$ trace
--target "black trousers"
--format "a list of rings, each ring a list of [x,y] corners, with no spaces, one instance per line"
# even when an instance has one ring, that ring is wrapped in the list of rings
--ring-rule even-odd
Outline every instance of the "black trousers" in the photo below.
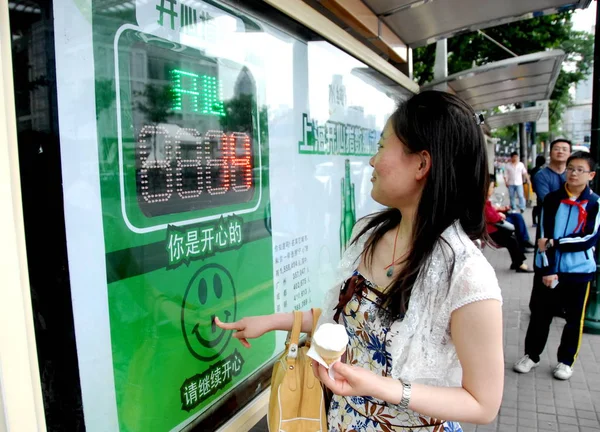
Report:
[[[533,207],[532,212],[532,222],[535,224],[539,224],[540,222],[541,209],[542,209],[541,205],[537,205]]]
[[[574,363],[578,355],[582,337],[584,316],[590,288],[590,282],[576,282],[564,281],[559,283],[556,288],[551,289],[543,285],[541,276],[536,273],[530,302],[531,316],[525,339],[525,352],[533,361],[538,362],[547,342],[549,332],[553,317],[559,309],[564,308],[566,323],[563,329],[561,340],[557,355],[558,361],[570,366]]]
[[[525,262],[526,258],[522,250],[522,248],[515,236],[513,231],[508,230],[500,228],[495,232],[490,234],[490,237],[498,246],[505,247],[508,251],[511,257],[511,263],[514,268],[518,267]]]

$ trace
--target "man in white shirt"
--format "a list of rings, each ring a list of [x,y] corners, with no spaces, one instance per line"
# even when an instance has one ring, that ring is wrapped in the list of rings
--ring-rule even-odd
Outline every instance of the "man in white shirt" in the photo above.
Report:
[[[523,163],[519,161],[518,153],[514,151],[511,155],[511,161],[505,164],[504,179],[509,191],[510,206],[512,210],[516,210],[517,208],[515,195],[518,196],[519,202],[518,206],[522,214],[525,210],[525,203],[523,186],[524,178],[526,182],[530,182],[528,173]]]

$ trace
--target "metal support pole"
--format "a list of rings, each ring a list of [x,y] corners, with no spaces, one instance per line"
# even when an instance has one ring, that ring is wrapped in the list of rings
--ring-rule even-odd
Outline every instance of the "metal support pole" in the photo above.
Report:
[[[477,30],[478,33],[486,38],[496,45],[510,54],[514,57],[518,57],[518,55],[488,35],[482,31],[481,30]]]
[[[527,137],[525,125],[524,123],[520,123],[519,126],[519,136],[520,154],[520,158],[524,165],[527,166],[528,151],[527,147],[528,147]]]
[[[597,4],[596,17],[594,57],[593,82],[592,116],[591,125],[591,145],[590,152],[596,161],[600,161],[600,136],[599,132],[600,122],[600,20],[600,8]],[[588,303],[585,315],[584,326],[584,332],[596,334],[600,334],[600,267],[597,262],[600,262],[600,248],[596,247],[597,255],[596,276],[591,285]],[[598,193],[600,184],[598,169],[596,169],[596,176],[593,182],[593,190]]]
[[[536,129],[536,122],[532,122],[531,125],[531,146],[532,152],[531,156],[532,160],[532,164],[535,168],[535,163],[538,153],[538,151],[536,141],[536,134],[537,136]]]
[[[447,39],[443,39],[436,42],[436,50],[434,68],[434,79],[439,79],[448,77],[447,54]],[[447,83],[443,82],[436,86],[435,87],[436,90],[444,91],[448,91]]]

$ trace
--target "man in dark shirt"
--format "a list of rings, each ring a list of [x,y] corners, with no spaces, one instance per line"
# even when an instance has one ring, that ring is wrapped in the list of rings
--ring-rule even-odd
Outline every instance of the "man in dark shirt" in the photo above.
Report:
[[[550,162],[548,166],[539,170],[533,178],[533,185],[538,201],[538,205],[542,205],[544,197],[550,192],[559,189],[564,183],[566,179],[566,162],[571,153],[571,142],[565,139],[556,139],[550,145]]]
[[[566,162],[571,154],[571,141],[564,139],[558,139],[550,143],[550,162],[548,166],[540,170],[535,176],[532,181],[533,187],[536,192],[537,200],[538,205],[542,206],[545,196],[549,193],[560,189],[566,181]],[[536,270],[534,275],[532,292],[529,305],[531,310],[540,297],[545,293],[548,288],[543,284],[541,274]],[[536,243],[540,236],[539,224],[536,233]],[[563,312],[555,311],[559,315]]]

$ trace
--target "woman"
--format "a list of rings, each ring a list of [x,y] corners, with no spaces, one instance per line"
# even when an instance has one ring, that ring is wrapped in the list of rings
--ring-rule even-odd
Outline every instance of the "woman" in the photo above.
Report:
[[[524,252],[533,250],[534,245],[529,240],[526,226],[521,214],[514,213],[509,216],[501,211],[510,209],[506,207],[497,207],[493,205],[490,199],[494,191],[494,185],[490,183],[488,194],[488,199],[486,203],[485,210],[486,229],[492,241],[494,246],[506,248],[510,254],[511,260],[510,270],[514,270],[518,273],[531,273],[534,271],[525,264],[526,258]],[[503,221],[508,221],[512,228],[510,229],[497,225]]]
[[[501,223],[504,221],[511,225],[520,244],[521,248],[524,252],[533,252],[536,246],[531,242],[526,223],[521,213],[514,212],[510,212],[510,205],[503,205],[495,203],[492,200],[496,186],[494,177],[491,175],[488,195],[488,200],[486,203],[486,221],[488,224],[488,234],[490,233],[489,226],[488,216],[494,215],[493,219],[497,220]],[[492,212],[488,211],[491,205]],[[498,222],[494,222],[496,225]]]
[[[410,431],[421,425],[420,431],[460,431],[459,421],[482,424],[491,422],[497,414],[502,399],[503,371],[501,294],[494,271],[471,240],[485,236],[484,212],[489,178],[484,141],[478,118],[470,107],[457,97],[443,92],[429,91],[418,94],[400,105],[388,121],[382,134],[378,152],[370,161],[373,171],[372,198],[390,209],[357,222],[352,243],[345,252],[339,268],[339,282],[328,292],[319,324],[336,321],[345,325],[350,339],[345,361],[334,364],[335,381],[329,379],[326,369],[314,362],[315,373],[334,394],[328,413],[329,431],[361,430],[384,431]],[[290,330],[293,314],[276,314],[264,317],[248,317],[231,324],[216,322],[221,328],[236,330],[235,336],[247,347],[249,339],[273,330]],[[311,331],[312,313],[304,312],[303,331]]]

